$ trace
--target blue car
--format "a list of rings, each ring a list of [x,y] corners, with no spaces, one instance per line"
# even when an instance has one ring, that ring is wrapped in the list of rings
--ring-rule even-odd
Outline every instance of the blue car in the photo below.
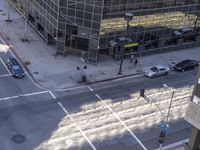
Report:
[[[25,76],[25,74],[21,66],[18,61],[14,58],[11,58],[7,59],[7,66],[11,73],[12,73],[13,77],[21,78]]]

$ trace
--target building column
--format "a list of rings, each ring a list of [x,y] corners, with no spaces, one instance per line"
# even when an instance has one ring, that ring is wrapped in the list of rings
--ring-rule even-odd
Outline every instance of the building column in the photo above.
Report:
[[[182,44],[183,40],[182,36],[181,38],[178,38],[177,41],[177,45]]]
[[[99,43],[98,39],[94,38],[90,38],[88,52],[88,61],[93,63],[97,63],[98,59],[98,47]]]
[[[199,150],[200,148],[200,130],[193,126],[192,129],[192,130],[189,141],[186,147],[187,147],[187,150]]]
[[[59,4],[58,9],[58,22],[57,27],[58,27],[57,31],[56,44],[56,53],[64,56],[66,55],[66,44],[65,46],[66,40],[66,30],[67,16],[65,16],[66,14],[66,8],[64,9],[65,8],[60,8],[61,5],[62,7],[63,1],[64,0],[60,0],[58,6]]]
[[[164,40],[159,40],[158,43],[158,48],[161,48],[165,46],[165,40],[163,39]]]

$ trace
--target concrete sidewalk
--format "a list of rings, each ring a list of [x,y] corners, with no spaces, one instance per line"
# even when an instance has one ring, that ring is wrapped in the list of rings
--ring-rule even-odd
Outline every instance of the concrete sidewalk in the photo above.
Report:
[[[133,63],[129,63],[129,60],[124,60],[122,71],[122,75],[117,75],[119,68],[120,61],[115,61],[110,58],[106,57],[101,57],[100,61],[97,65],[85,63],[81,61],[80,57],[69,55],[65,57],[55,55],[55,47],[47,45],[29,25],[28,26],[25,34],[24,29],[24,21],[20,15],[14,10],[10,10],[11,23],[6,23],[7,15],[6,15],[8,11],[4,0],[0,1],[0,31],[5,41],[11,45],[14,52],[15,50],[15,54],[19,56],[21,60],[25,61],[29,61],[31,63],[27,67],[34,78],[38,83],[47,88],[52,89],[59,89],[71,87],[80,85],[81,71],[76,69],[79,67],[87,66],[87,69],[83,70],[82,74],[86,74],[88,82],[93,82],[126,76],[141,73],[144,67],[157,64],[163,64],[168,65],[170,59],[178,62],[179,61],[188,58],[200,60],[200,52],[199,48],[194,48],[162,54],[153,55],[144,57],[138,58],[138,65],[135,67]],[[25,35],[29,42],[22,42],[21,40]]]

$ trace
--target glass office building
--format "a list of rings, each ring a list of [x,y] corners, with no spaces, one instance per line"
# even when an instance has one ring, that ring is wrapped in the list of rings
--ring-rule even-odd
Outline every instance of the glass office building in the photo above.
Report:
[[[125,47],[124,55],[129,56],[131,54],[140,55],[147,55],[152,53],[165,52],[199,45],[200,43],[198,32],[200,23],[200,0],[8,0],[17,6],[20,11],[23,11],[27,19],[44,39],[49,43],[56,43],[56,52],[63,55],[75,52],[84,53],[87,57],[88,61],[97,62],[100,54],[104,55],[108,55],[116,59],[121,55],[121,49]],[[128,29],[124,17],[126,12],[129,12],[133,14],[133,18]],[[122,40],[125,36],[126,28],[128,32],[127,37],[128,40]]]

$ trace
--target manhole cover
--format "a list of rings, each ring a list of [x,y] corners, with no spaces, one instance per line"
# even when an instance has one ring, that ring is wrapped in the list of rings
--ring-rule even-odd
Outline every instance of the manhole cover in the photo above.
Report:
[[[22,143],[26,140],[25,137],[26,136],[20,135],[15,135],[12,137],[12,141],[16,143]]]

